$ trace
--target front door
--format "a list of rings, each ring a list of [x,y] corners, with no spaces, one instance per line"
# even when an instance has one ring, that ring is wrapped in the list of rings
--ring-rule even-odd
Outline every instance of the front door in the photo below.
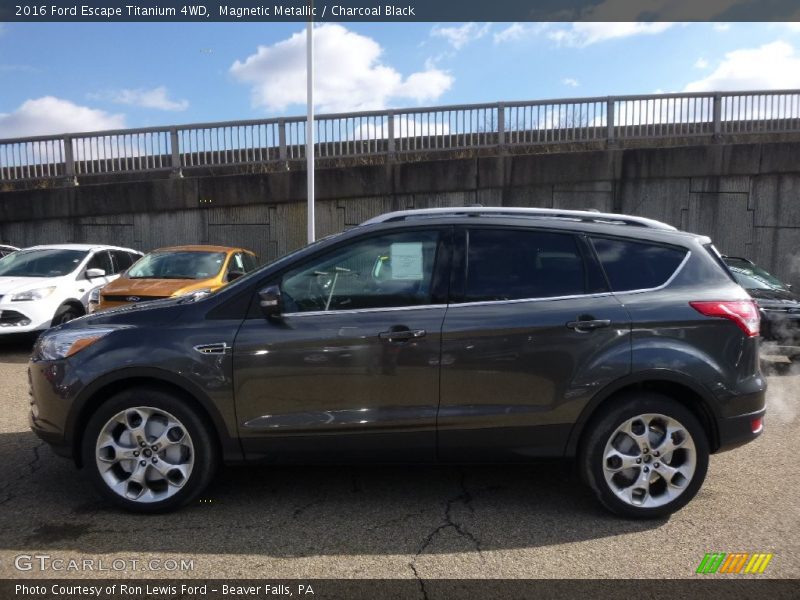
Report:
[[[234,344],[235,394],[240,436],[247,456],[273,461],[414,461],[435,459],[436,415],[439,398],[439,363],[442,325],[446,310],[446,286],[449,276],[449,246],[441,229],[422,228],[352,240],[322,253],[283,273],[270,283],[280,285],[282,313],[278,318],[255,317],[245,320]]]

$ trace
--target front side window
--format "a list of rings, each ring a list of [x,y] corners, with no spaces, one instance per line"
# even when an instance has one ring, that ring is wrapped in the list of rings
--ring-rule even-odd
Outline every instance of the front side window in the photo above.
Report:
[[[243,259],[245,268],[245,272],[251,272],[257,268],[257,262],[255,256],[251,254],[245,252],[243,255]]]
[[[33,249],[18,251],[3,258],[0,262],[0,277],[57,277],[66,275],[74,271],[86,257],[87,251],[61,249]]]
[[[285,274],[281,286],[285,313],[300,312],[417,306],[431,303],[431,287],[439,235],[437,231],[414,231],[379,236],[357,241],[329,253]]]
[[[665,284],[675,272],[687,254],[687,250],[643,242],[602,238],[593,238],[592,242],[613,291],[617,292],[655,288]]]
[[[569,234],[524,230],[476,229],[469,231],[465,296],[466,302],[543,298],[586,294],[586,272],[583,258],[575,238]]]
[[[225,262],[226,256],[225,252],[182,251],[156,252],[149,254],[137,262],[127,273],[129,279],[209,279],[219,274]]]
[[[124,251],[115,250],[111,252],[114,264],[114,274],[120,273],[125,271],[133,264],[132,255]]]
[[[109,252],[105,251],[99,251],[90,260],[86,267],[86,270],[93,269],[100,269],[107,275],[112,275],[114,272]]]

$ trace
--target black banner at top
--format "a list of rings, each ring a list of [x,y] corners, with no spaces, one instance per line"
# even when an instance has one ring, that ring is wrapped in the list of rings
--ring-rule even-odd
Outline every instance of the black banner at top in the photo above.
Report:
[[[15,22],[233,22],[241,21],[260,22],[306,21],[310,18],[318,22],[349,22],[372,21],[394,22],[543,21],[649,21],[800,21],[800,0],[472,0],[316,0],[312,2],[301,0],[149,0],[0,0],[0,21]]]

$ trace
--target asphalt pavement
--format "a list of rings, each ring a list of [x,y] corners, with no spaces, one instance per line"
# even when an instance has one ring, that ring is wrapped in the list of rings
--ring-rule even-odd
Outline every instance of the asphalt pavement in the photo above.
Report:
[[[775,554],[764,576],[781,578],[800,577],[800,463],[795,445],[800,442],[800,377],[789,364],[771,363],[765,432],[755,443],[712,457],[708,477],[700,493],[685,509],[665,520],[641,522],[620,519],[603,511],[567,463],[472,467],[237,467],[224,469],[200,502],[169,515],[144,517],[124,513],[98,498],[84,474],[69,461],[56,456],[28,430],[26,372],[30,340],[0,341],[0,578],[86,577],[255,578],[691,578],[707,552],[762,552]]]

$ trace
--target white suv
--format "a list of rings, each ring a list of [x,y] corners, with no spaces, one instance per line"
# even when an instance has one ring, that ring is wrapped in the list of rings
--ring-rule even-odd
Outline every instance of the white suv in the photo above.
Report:
[[[137,260],[141,257],[142,253],[132,249],[108,246],[77,244],[37,246],[21,250],[0,259],[0,335],[43,330],[86,314],[90,295],[92,291],[114,280]]]

